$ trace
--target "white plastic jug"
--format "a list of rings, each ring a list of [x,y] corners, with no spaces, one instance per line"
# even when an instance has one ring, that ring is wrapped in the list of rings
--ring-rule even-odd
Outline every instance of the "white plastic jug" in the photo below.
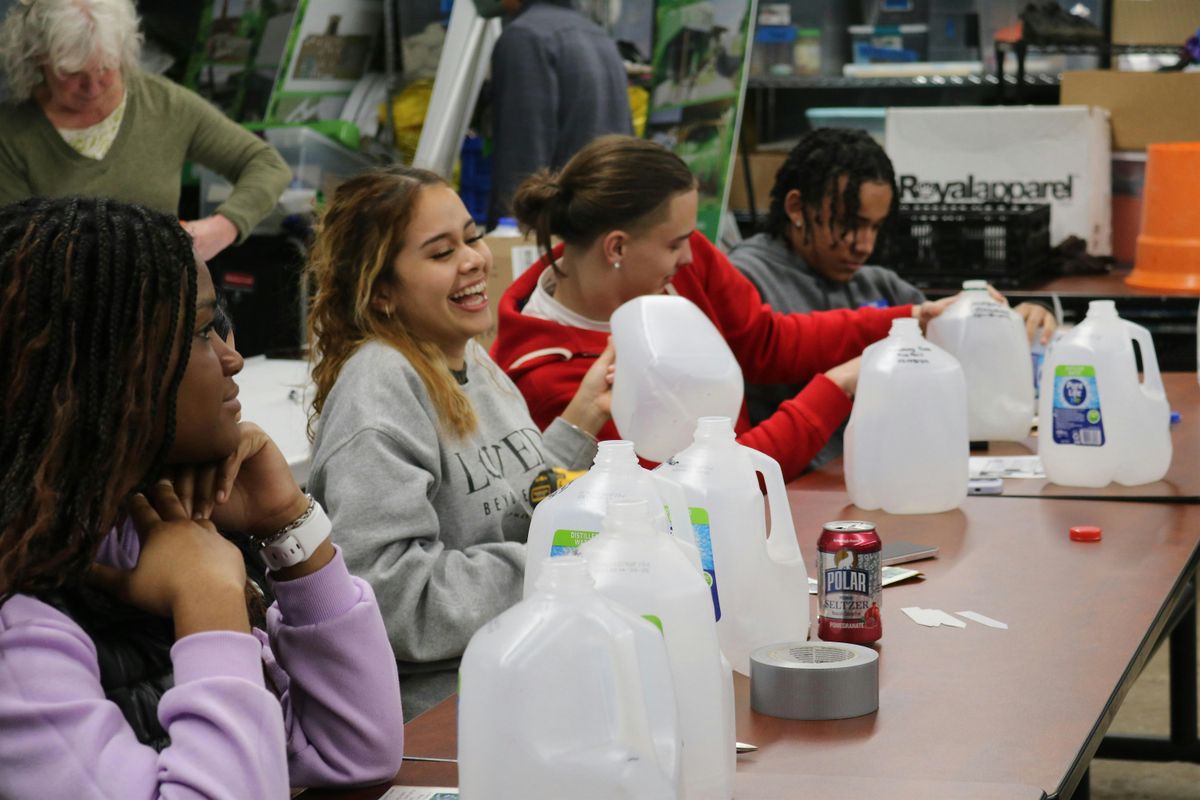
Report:
[[[531,798],[571,798],[575,800],[676,800],[681,796],[680,771],[681,748],[671,671],[662,637],[656,627],[598,593],[584,559],[564,556],[544,566],[536,592],[483,626],[469,641],[461,661],[458,715],[458,760],[461,797],[465,800],[527,800]]]
[[[675,534],[681,542],[694,548],[696,544],[691,526],[686,523],[688,519],[687,506],[682,488],[668,478],[645,469],[639,464],[631,442],[621,440],[599,442],[593,466],[589,471],[542,501],[535,507],[529,530],[523,596],[528,597],[534,590],[544,557],[573,554],[578,546],[598,533],[610,501],[622,499],[645,499],[650,503],[657,526],[662,531]],[[686,521],[673,529],[670,520]]]
[[[898,514],[932,514],[957,508],[966,497],[969,466],[966,381],[957,359],[923,338],[916,319],[894,319],[888,336],[864,349],[855,401],[845,435],[844,468],[846,485],[851,501],[860,508]]]
[[[1113,300],[1091,301],[1084,321],[1064,334],[1046,356],[1039,410],[1039,454],[1048,478],[1061,486],[1102,487],[1114,481],[1124,485],[1138,485],[1163,479],[1169,467],[1172,455],[1169,403],[1164,389],[1151,334],[1143,327],[1119,318]],[[1141,350],[1145,381],[1139,381],[1132,343],[1136,341]]]
[[[766,644],[807,639],[809,626],[809,597],[805,563],[798,545],[781,471],[773,458],[737,443],[729,417],[704,417],[699,420],[692,445],[656,469],[684,486],[702,566],[707,575],[721,649],[736,671],[748,676],[750,651]],[[765,480],[771,528],[768,536],[763,496],[759,487],[758,474]]]
[[[600,592],[658,626],[664,636],[675,688],[683,749],[682,774],[685,800],[731,800],[736,757],[732,671],[720,651],[710,595],[704,575],[680,550],[676,543],[653,525],[646,500],[611,501],[599,535],[579,547]]]
[[[688,445],[697,420],[710,414],[736,418],[742,406],[744,385],[740,366],[720,332],[695,304],[680,296],[655,295],[635,298],[618,307],[611,317],[612,339],[618,355],[612,393],[612,417],[622,437],[632,441],[639,456],[660,463]]]
[[[968,412],[968,434],[971,441],[1020,441],[1029,435],[1035,409],[1033,387],[1030,378],[1031,349],[1022,319],[1015,311],[993,299],[988,292],[986,280],[963,281],[963,292],[960,298],[929,323],[926,334],[928,341],[944,349],[958,360],[966,377]]]

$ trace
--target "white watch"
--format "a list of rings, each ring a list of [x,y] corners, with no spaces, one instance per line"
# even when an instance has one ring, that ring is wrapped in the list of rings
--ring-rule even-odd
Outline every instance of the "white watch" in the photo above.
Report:
[[[305,512],[293,522],[266,537],[257,538],[253,541],[260,547],[259,555],[269,570],[275,571],[301,563],[312,555],[320,544],[328,538],[332,528],[331,523],[320,504],[309,495],[309,505]]]

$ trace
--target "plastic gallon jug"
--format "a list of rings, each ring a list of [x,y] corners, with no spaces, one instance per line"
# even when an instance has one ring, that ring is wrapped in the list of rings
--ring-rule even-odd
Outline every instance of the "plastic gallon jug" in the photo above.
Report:
[[[1137,485],[1162,479],[1171,462],[1170,412],[1150,333],[1143,327],[1119,318],[1113,301],[1091,301],[1085,320],[1062,336],[1046,356],[1039,410],[1039,454],[1049,480],[1063,486],[1102,487],[1113,481],[1126,485]],[[1139,381],[1133,346],[1135,340],[1140,348],[1145,380]]]
[[[586,563],[580,557],[564,557],[544,565],[536,592],[483,626],[468,643],[461,662],[458,716],[458,760],[461,797],[465,800],[527,800],[531,798],[571,798],[575,800],[675,800],[680,797],[680,738],[671,672],[662,636],[656,627],[598,593]]]
[[[653,525],[646,500],[611,501],[599,535],[579,547],[600,592],[658,626],[663,633],[675,688],[682,742],[682,781],[686,800],[731,800],[736,754],[734,723],[732,671],[720,651],[708,586],[702,574],[672,540]]]
[[[769,643],[807,640],[809,625],[809,598],[805,563],[799,549],[779,464],[770,457],[737,443],[729,417],[706,417],[699,420],[692,445],[655,470],[670,477],[683,486],[710,591],[721,649],[736,670],[748,676],[750,651]],[[765,482],[771,529],[768,537],[763,497],[757,480],[760,472]]]
[[[612,339],[618,355],[612,393],[612,417],[622,437],[632,441],[639,456],[660,463],[689,445],[697,419],[711,414],[736,418],[742,406],[744,385],[740,366],[718,330],[693,302],[678,296],[655,295],[635,298],[619,307],[611,316]]]
[[[889,335],[864,350],[854,405],[845,434],[844,462],[845,480],[851,501],[862,509],[880,509],[893,514],[934,514],[959,507],[967,495],[969,457],[966,383],[961,365],[954,357],[924,339],[916,319],[894,319]]]
[[[665,533],[674,533],[685,545],[696,545],[682,488],[668,478],[645,469],[639,464],[631,442],[623,440],[599,442],[593,466],[588,472],[545,499],[535,507],[528,536],[524,596],[529,596],[535,588],[539,570],[545,557],[573,554],[578,546],[597,534],[611,500],[642,499],[649,501],[657,527]],[[673,529],[670,520],[685,521]]]
[[[962,297],[927,325],[927,340],[956,357],[964,372],[967,386],[968,434],[971,441],[1018,441],[1028,437],[1035,408],[1033,388],[1030,378],[1030,346],[1021,317],[1010,308],[994,300],[988,293],[986,280],[964,281]]]

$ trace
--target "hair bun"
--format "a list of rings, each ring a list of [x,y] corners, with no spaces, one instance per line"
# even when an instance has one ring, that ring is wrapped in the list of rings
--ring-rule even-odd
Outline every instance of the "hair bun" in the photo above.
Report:
[[[512,200],[512,210],[519,224],[524,227],[536,228],[540,220],[544,219],[547,213],[551,214],[560,203],[564,192],[557,174],[548,169],[543,169],[527,177],[517,189]]]

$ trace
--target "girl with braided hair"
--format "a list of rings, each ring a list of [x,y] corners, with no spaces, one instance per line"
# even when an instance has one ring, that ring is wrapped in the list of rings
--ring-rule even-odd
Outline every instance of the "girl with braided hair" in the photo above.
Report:
[[[290,785],[362,784],[390,778],[398,768],[403,738],[398,680],[371,587],[351,577],[329,537],[325,513],[299,490],[276,446],[256,427],[238,423],[235,376],[243,360],[213,332],[220,325],[212,279],[176,219],[112,200],[71,198],[32,199],[0,208],[0,564],[0,797],[205,797],[288,798]],[[247,582],[247,564],[233,540],[246,534],[262,542],[274,604],[259,618],[260,597]],[[284,533],[290,554],[273,539]]]
[[[794,147],[774,178],[767,229],[732,248],[728,259],[755,285],[764,301],[779,311],[804,313],[871,306],[885,308],[926,302],[925,294],[888,268],[867,265],[878,239],[896,214],[898,195],[892,163],[883,149],[866,131],[823,127],[809,133]],[[747,384],[746,398],[751,421],[757,423],[768,418],[802,387],[793,382],[771,383],[756,381]],[[1040,304],[1022,303],[1014,309],[1024,317],[1031,341],[1040,327],[1042,343],[1048,343],[1057,323],[1052,313]],[[811,463],[816,467],[841,454],[841,434],[839,430]]]

